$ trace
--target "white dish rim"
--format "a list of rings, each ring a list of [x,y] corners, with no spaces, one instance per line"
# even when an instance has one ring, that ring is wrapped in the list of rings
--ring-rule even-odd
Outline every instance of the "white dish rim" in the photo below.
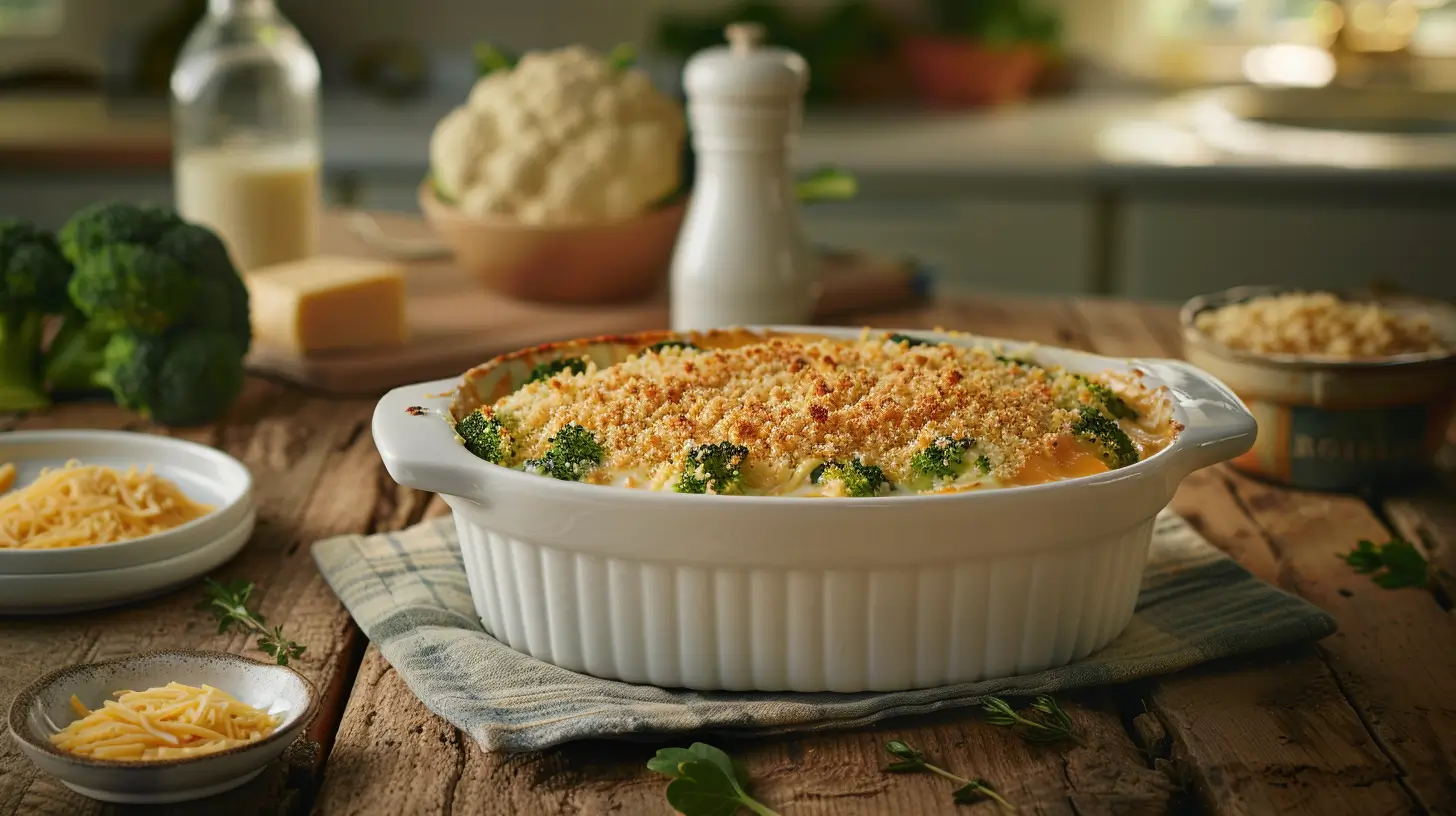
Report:
[[[240,521],[201,545],[167,558],[114,568],[80,572],[0,574],[0,588],[43,580],[47,582],[61,580],[73,582],[140,573],[175,568],[176,562],[199,558],[204,553],[207,561],[220,553],[227,552],[226,558],[214,566],[193,572],[189,566],[187,575],[168,580],[148,590],[132,592],[110,600],[76,602],[63,605],[15,610],[0,602],[0,618],[27,618],[92,611],[114,607],[151,597],[184,585],[235,558],[248,544],[256,529],[257,517],[256,510],[250,508]]]
[[[254,485],[252,473],[240,460],[217,448],[178,438],[130,431],[67,429],[10,431],[0,436],[0,463],[18,461],[5,455],[4,450],[12,445],[53,443],[83,445],[93,440],[184,452],[213,462],[221,471],[230,471],[229,483],[235,483],[240,487],[226,492],[236,493],[227,504],[215,508],[211,513],[160,533],[111,543],[57,549],[0,548],[0,576],[8,577],[31,574],[81,573],[124,568],[165,560],[190,551],[180,540],[203,536],[206,529],[216,527],[225,534],[235,529],[251,507]],[[97,569],[86,561],[125,559],[121,553],[129,550],[145,549],[165,551],[167,555]],[[68,569],[45,568],[32,564],[47,561],[73,562]],[[86,465],[84,457],[76,455],[77,460]],[[138,460],[138,468],[149,463]]]

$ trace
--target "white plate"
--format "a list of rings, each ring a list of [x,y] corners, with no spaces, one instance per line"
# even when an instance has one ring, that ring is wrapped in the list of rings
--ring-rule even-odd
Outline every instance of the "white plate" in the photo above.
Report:
[[[228,454],[206,446],[173,438],[139,433],[85,430],[8,432],[0,435],[0,463],[10,462],[17,467],[16,488],[32,483],[43,468],[60,468],[69,460],[121,469],[152,466],[154,473],[175,483],[192,500],[214,506],[214,513],[163,533],[109,544],[44,550],[0,549],[0,576],[93,572],[138,566],[173,558],[212,542],[236,529],[252,512],[252,478],[246,466]],[[9,597],[0,597],[0,608],[9,603]]]
[[[247,542],[255,526],[255,512],[249,509],[241,524],[215,538],[172,558],[118,569],[71,573],[0,575],[0,615],[66,613],[101,608],[155,595],[191,581],[224,564],[240,551]]]

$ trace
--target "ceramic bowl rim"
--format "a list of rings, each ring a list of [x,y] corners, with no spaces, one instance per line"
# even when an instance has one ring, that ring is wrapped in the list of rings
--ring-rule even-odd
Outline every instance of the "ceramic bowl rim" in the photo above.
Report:
[[[290,741],[295,738],[297,730],[312,721],[322,703],[316,687],[308,678],[290,666],[265,663],[231,652],[185,649],[164,649],[137,653],[86,663],[79,663],[61,667],[46,673],[25,686],[14,697],[9,708],[7,719],[8,730],[14,739],[61,761],[76,766],[100,769],[130,769],[139,770],[173,768],[204,763],[214,760],[249,753],[287,737]],[[248,670],[281,671],[293,674],[302,684],[307,701],[304,711],[291,723],[258,740],[216,752],[189,757],[151,760],[113,760],[82,757],[59,750],[49,743],[36,740],[24,721],[24,713],[43,690],[73,674],[94,667],[138,662],[165,656],[181,656],[225,661],[245,665]]]
[[[1375,358],[1350,359],[1282,353],[1272,354],[1236,349],[1219,342],[1196,326],[1196,318],[1202,312],[1245,301],[1261,296],[1318,291],[1313,289],[1289,286],[1238,286],[1191,297],[1180,307],[1178,315],[1184,342],[1197,344],[1210,353],[1228,360],[1287,370],[1309,371],[1314,370],[1356,371],[1387,370],[1398,367],[1440,364],[1456,361],[1456,347],[1437,351],[1414,352]],[[1456,312],[1451,302],[1436,298],[1407,295],[1399,296],[1415,304],[1423,304],[1431,309],[1442,308]],[[1377,295],[1364,299],[1379,302],[1382,298]],[[1348,298],[1335,292],[1343,300]]]

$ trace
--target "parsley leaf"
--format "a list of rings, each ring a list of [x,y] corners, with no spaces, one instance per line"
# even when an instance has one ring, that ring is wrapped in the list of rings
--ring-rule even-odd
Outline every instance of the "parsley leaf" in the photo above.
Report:
[[[1369,540],[1361,540],[1351,552],[1338,556],[1358,573],[1371,575],[1373,582],[1385,589],[1427,586],[1429,578],[1429,567],[1425,558],[1413,544],[1398,538],[1378,546]]]
[[[255,585],[251,582],[239,579],[220,583],[209,578],[204,581],[205,597],[198,607],[209,610],[219,621],[218,634],[226,633],[235,625],[244,631],[257,636],[257,648],[275,659],[279,665],[288,665],[290,660],[300,658],[307,648],[287,638],[280,626],[268,627],[263,614],[249,610],[247,605]]]
[[[688,748],[673,747],[659,750],[647,764],[648,769],[671,779],[666,791],[668,803],[684,816],[730,816],[743,807],[760,816],[778,816],[776,812],[752,798],[747,792],[749,782],[746,768],[718,748],[702,743],[694,743]]]

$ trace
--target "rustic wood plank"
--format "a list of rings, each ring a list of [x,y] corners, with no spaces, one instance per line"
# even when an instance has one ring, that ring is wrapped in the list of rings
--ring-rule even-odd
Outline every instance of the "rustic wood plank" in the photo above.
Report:
[[[1456,812],[1456,664],[1456,618],[1442,610],[1431,593],[1416,589],[1385,591],[1351,570],[1337,556],[1350,550],[1360,538],[1383,541],[1391,535],[1362,500],[1347,496],[1299,492],[1269,485],[1229,471],[1228,478],[1242,506],[1262,529],[1280,559],[1282,584],[1332,613],[1341,630],[1319,644],[1331,668],[1369,730],[1401,770],[1408,788],[1426,810],[1437,813]]]
[[[1432,583],[1447,609],[1456,601],[1456,474],[1447,473],[1430,483],[1400,495],[1386,499],[1382,505],[1384,513],[1400,536],[1420,547],[1427,557],[1432,571]]]
[[[164,811],[182,813],[208,813],[222,807],[229,813],[276,813],[306,805],[331,742],[363,643],[356,628],[315,569],[306,549],[309,542],[328,535],[369,530],[380,513],[393,513],[391,502],[382,502],[380,487],[388,482],[367,431],[373,401],[315,400],[271,383],[252,379],[228,420],[216,428],[176,431],[175,435],[215,444],[242,458],[254,475],[259,527],[244,553],[217,572],[220,578],[242,577],[259,584],[255,596],[262,611],[309,648],[296,666],[324,692],[324,708],[290,755],[245,787],[231,793]],[[159,598],[107,611],[72,616],[10,620],[0,632],[0,649],[8,658],[0,677],[0,698],[7,698],[34,676],[57,666],[154,648],[181,647],[224,649],[263,658],[242,635],[217,635],[205,616],[194,609],[199,589],[193,585]],[[114,811],[70,792],[52,778],[40,775],[7,740],[0,748],[0,814],[90,814]],[[163,432],[118,409],[102,405],[71,405],[25,419],[18,427],[111,427]]]
[[[1031,748],[1005,732],[977,722],[965,714],[912,719],[849,733],[742,740],[687,735],[671,742],[581,742],[527,756],[491,754],[426,709],[377,651],[369,648],[342,723],[315,810],[323,815],[404,812],[504,814],[557,812],[671,814],[663,794],[664,780],[645,771],[644,764],[657,748],[704,738],[747,762],[757,795],[776,808],[800,816],[816,814],[954,813],[947,785],[935,778],[884,774],[883,742],[891,738],[907,740],[949,767],[990,779],[1026,814],[1164,814],[1174,787],[1160,772],[1148,769],[1116,719],[1097,712],[1110,706],[1100,698],[1094,710],[1075,698],[1067,706],[1089,744],[1076,749]]]
[[[1142,702],[1168,739],[1167,754],[1193,786],[1198,800],[1209,812],[1220,814],[1305,813],[1310,815],[1408,813],[1412,805],[1400,783],[1398,770],[1378,748],[1315,649],[1304,648],[1287,655],[1262,655],[1222,662],[1141,684]],[[1264,581],[1277,584],[1280,567],[1273,548],[1240,506],[1218,468],[1190,474],[1178,491],[1172,506],[1207,538]],[[1121,301],[1084,300],[1074,306],[1096,351],[1113,356],[1177,356],[1181,350],[1167,328],[1177,323],[1165,312]],[[1160,746],[1144,742],[1156,756]]]
[[[1162,721],[1172,738],[1172,758],[1185,768],[1207,810],[1221,814],[1301,813],[1316,815],[1409,813],[1413,805],[1400,784],[1400,772],[1374,742],[1315,648],[1307,647],[1285,653],[1221,662],[1150,683],[1147,706]],[[1246,516],[1218,468],[1192,474],[1180,489],[1172,506],[1206,537],[1262,579],[1277,584],[1280,568],[1274,551],[1260,529]]]

